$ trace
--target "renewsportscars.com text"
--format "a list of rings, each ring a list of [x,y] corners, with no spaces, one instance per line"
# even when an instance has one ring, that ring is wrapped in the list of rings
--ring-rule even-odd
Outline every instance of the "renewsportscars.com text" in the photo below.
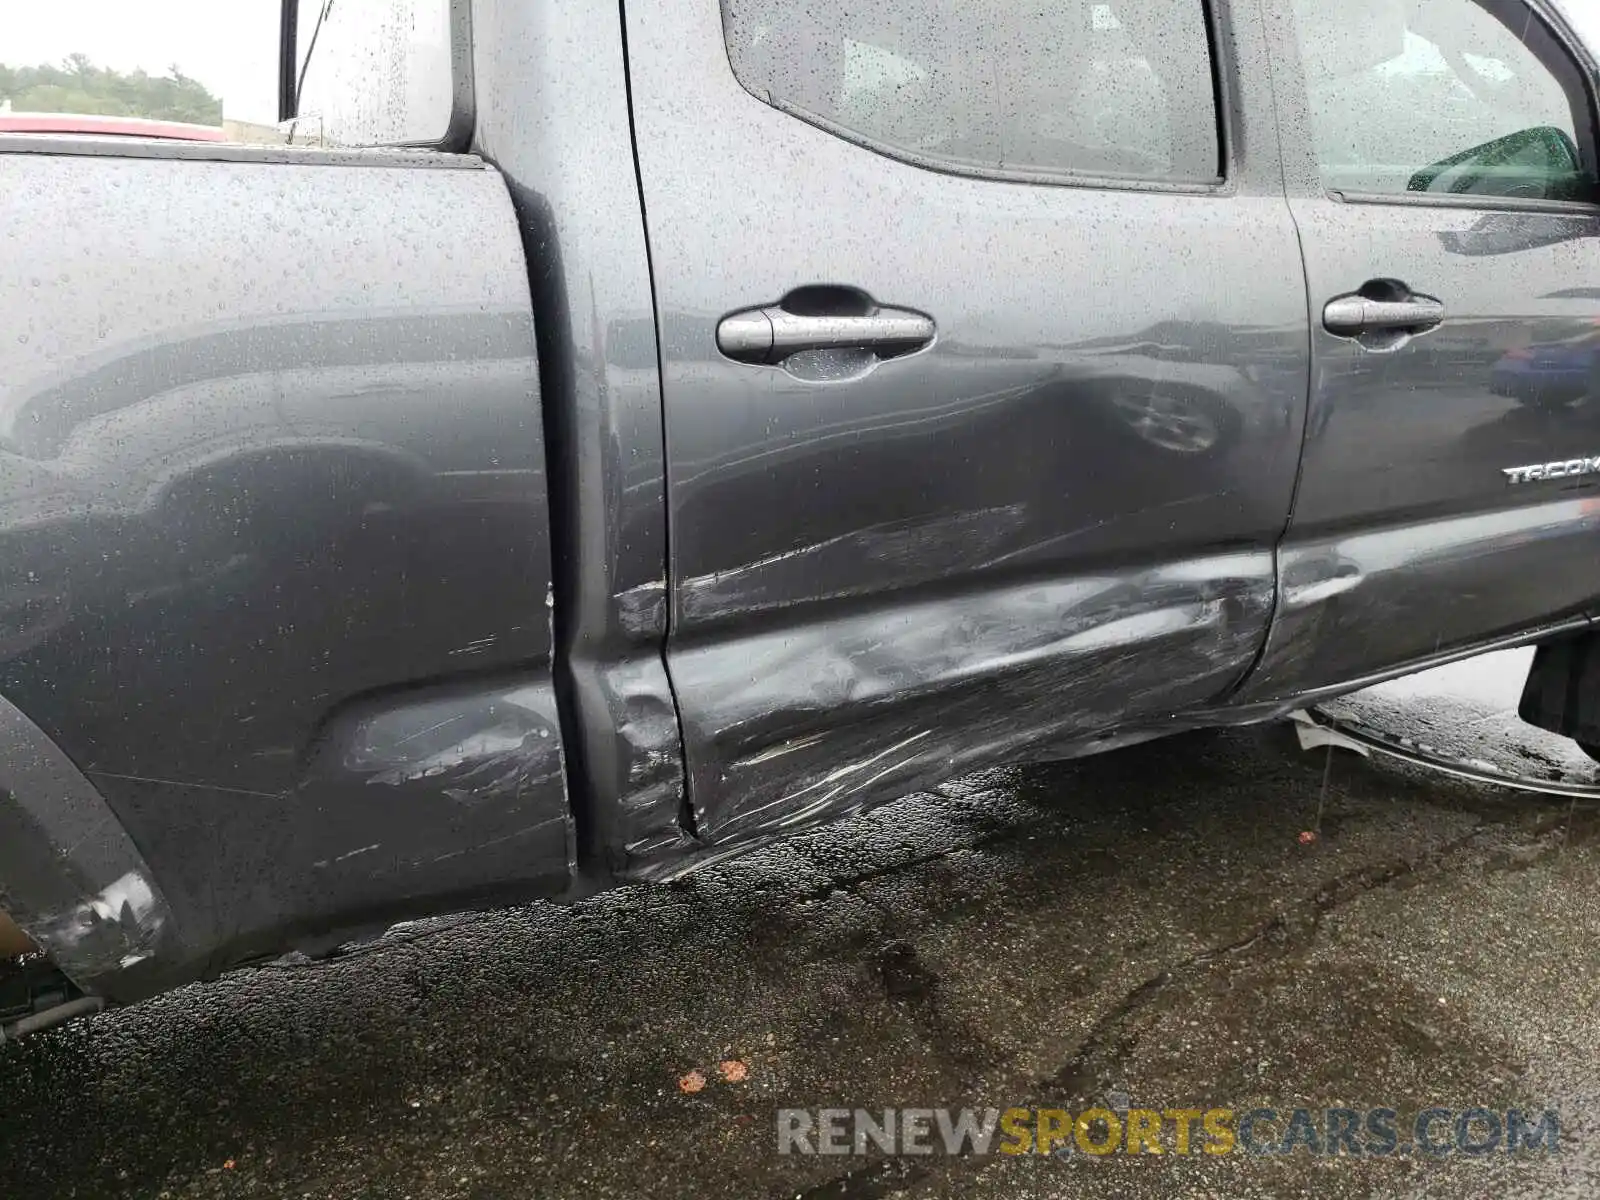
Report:
[[[1394,1108],[1252,1108],[1093,1108],[1075,1112],[1058,1108],[994,1108],[780,1109],[777,1113],[777,1147],[780,1154],[1014,1155],[1129,1154],[1221,1155],[1240,1153],[1378,1156],[1417,1154],[1435,1156],[1558,1151],[1560,1120],[1554,1109],[1496,1109],[1473,1105],[1462,1109],[1430,1107],[1405,1118]]]

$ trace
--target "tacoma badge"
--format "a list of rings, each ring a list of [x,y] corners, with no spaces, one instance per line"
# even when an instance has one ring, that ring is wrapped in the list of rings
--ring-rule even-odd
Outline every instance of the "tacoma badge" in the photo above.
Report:
[[[1577,476],[1600,472],[1600,455],[1531,465],[1501,468],[1510,484]]]

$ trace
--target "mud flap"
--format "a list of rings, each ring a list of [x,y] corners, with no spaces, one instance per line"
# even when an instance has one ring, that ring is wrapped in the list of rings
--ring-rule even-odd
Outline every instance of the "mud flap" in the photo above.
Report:
[[[1586,632],[1575,636],[1539,645],[1518,706],[1518,716],[1529,724],[1586,743],[1600,745],[1600,633]]]

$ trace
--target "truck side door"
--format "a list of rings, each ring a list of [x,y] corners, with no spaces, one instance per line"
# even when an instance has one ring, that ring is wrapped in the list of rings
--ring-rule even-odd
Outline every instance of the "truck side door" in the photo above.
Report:
[[[1598,475],[1600,448],[1600,233],[1591,66],[1553,17],[1523,0],[1364,0],[1357,5],[1280,0],[1276,56],[1293,209],[1303,244],[1312,310],[1313,395],[1301,480],[1282,558],[1281,608],[1263,662],[1241,698],[1268,701],[1501,639],[1582,620],[1600,594]]]
[[[843,0],[807,5],[747,0],[660,0],[627,6],[630,82],[662,348],[671,555],[669,668],[681,709],[696,831],[711,844],[743,840],[900,794],[984,762],[1069,751],[1096,737],[1225,695],[1259,652],[1274,601],[1274,548],[1287,516],[1302,429],[1308,370],[1304,279],[1282,188],[1261,29],[1234,21],[1234,5],[1193,0],[998,0],[950,7],[931,0]]]

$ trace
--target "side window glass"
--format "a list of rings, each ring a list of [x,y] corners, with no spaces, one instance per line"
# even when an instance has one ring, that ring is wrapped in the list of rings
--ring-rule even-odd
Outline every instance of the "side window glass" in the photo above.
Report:
[[[954,5],[936,0],[723,0],[724,26],[731,65],[742,86],[763,101],[891,154],[970,173],[1082,175],[1187,182],[1213,181],[1221,175],[1217,108],[1204,0],[968,0]]]
[[[1325,186],[1332,191],[1371,194],[1426,193],[1564,200],[1594,198],[1593,162],[1579,147],[1590,145],[1589,99],[1581,71],[1548,29],[1518,0],[1295,0],[1297,33],[1304,66],[1315,149]]]

